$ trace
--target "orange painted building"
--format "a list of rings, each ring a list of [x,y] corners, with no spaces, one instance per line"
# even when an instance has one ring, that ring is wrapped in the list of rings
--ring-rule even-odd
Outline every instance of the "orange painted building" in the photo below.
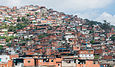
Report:
[[[9,60],[7,65],[8,67],[12,67],[13,65],[13,61],[11,60]]]
[[[0,63],[0,67],[12,67],[13,65],[13,64],[12,60],[9,60],[8,63]]]
[[[44,66],[57,67],[61,67],[61,63],[62,59],[60,58],[48,58],[44,59],[37,59],[36,62],[36,66]]]
[[[25,66],[35,66],[34,59],[32,58],[24,58],[24,63],[23,61],[24,65]]]
[[[24,61],[20,62],[25,66],[23,67],[36,67],[34,66],[39,67],[37,66],[41,67],[43,66],[50,67],[100,67],[100,65],[98,61],[99,60],[87,60],[79,59],[71,57],[70,58],[68,57],[61,57],[57,58],[53,57],[40,57],[42,58],[38,57],[40,58],[25,58],[19,59]],[[11,62],[10,64],[11,60],[8,65],[10,67],[12,67],[12,63]],[[8,64],[2,64],[0,67],[4,65],[4,66]],[[18,58],[17,59],[18,61]]]
[[[7,67],[7,63],[0,63],[0,67]]]
[[[9,55],[10,57],[10,59],[17,58],[19,58],[19,55]]]
[[[77,67],[100,67],[100,63],[99,65],[98,61],[87,60],[85,63],[80,63],[75,66]]]

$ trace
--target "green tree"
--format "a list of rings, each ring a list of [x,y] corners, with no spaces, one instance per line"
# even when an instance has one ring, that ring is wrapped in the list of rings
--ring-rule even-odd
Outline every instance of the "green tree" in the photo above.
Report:
[[[0,50],[4,48],[2,47],[4,46],[0,45]]]
[[[9,43],[5,46],[11,47],[11,43]]]
[[[8,25],[6,23],[2,23],[0,27],[1,28],[8,28]]]
[[[17,22],[20,22],[21,21],[20,17],[18,17]]]
[[[0,36],[0,39],[5,39],[7,37],[3,36]]]
[[[39,12],[35,12],[35,15],[39,14],[37,13]]]
[[[115,35],[113,35],[109,38],[113,41],[115,41]]]
[[[111,27],[110,23],[105,20],[104,21],[104,22],[101,26],[101,28],[105,30],[106,33],[111,32],[112,27]]]
[[[96,42],[93,40],[90,41],[91,45],[92,44]]]
[[[99,59],[99,55],[95,55],[94,59],[95,57],[95,59]]]
[[[22,29],[28,25],[29,24],[23,23],[19,23],[16,25],[16,29]]]
[[[9,26],[9,27],[8,31],[15,32],[16,32],[16,27],[14,26]]]
[[[25,17],[22,17],[21,20],[24,21],[26,20]]]

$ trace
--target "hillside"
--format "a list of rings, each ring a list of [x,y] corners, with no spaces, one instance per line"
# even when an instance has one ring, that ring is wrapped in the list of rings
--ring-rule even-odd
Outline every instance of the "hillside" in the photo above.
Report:
[[[114,55],[114,51],[115,45],[114,47],[115,35],[115,26],[110,25],[105,19],[103,23],[95,21],[91,21],[87,19],[84,19],[80,18],[76,15],[69,15],[62,12],[59,12],[52,9],[47,9],[47,8],[43,6],[38,6],[28,5],[20,8],[14,7],[13,8],[5,7],[1,6],[0,9],[0,52],[2,56],[2,54],[11,55],[19,55],[19,57],[27,57],[36,58],[36,56],[41,59],[44,59],[40,57],[48,58],[48,57],[52,58],[57,58],[57,56],[61,56],[62,59],[64,55],[70,58],[74,56],[75,58],[73,59],[78,58],[75,60],[81,59],[81,60],[86,61],[92,60],[93,62],[96,58],[97,62],[99,59],[100,61],[98,62],[104,63],[100,60],[103,60],[105,61],[109,59],[115,59]],[[80,63],[81,61],[79,60],[79,61]]]

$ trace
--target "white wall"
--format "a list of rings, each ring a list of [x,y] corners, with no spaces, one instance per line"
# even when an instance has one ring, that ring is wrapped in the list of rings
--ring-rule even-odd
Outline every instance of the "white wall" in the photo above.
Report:
[[[79,57],[82,58],[87,59],[85,58],[89,59],[93,59],[94,57],[94,55],[92,54],[79,54]]]
[[[7,55],[0,55],[1,62],[8,62],[9,59],[10,61],[10,57]]]

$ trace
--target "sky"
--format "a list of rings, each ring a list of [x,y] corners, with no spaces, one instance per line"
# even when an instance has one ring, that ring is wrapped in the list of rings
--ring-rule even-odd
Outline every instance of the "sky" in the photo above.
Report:
[[[60,12],[64,12],[64,13],[72,15],[72,14],[75,15],[79,15],[77,16],[85,19],[95,20],[98,21],[103,22],[103,20],[107,20],[109,22],[113,25],[115,25],[115,0],[0,0],[0,5],[8,6],[11,7],[16,6],[20,7],[26,5],[33,5],[46,6],[47,8],[51,8],[55,10]]]

